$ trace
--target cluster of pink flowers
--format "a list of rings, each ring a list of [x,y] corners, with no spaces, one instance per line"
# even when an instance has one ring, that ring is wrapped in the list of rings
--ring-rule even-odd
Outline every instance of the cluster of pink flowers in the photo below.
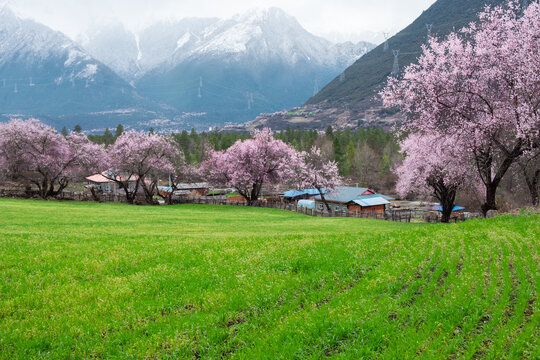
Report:
[[[71,178],[75,176],[81,171],[97,171],[104,160],[104,154],[100,146],[92,143],[85,137],[80,134],[72,133],[65,137],[52,128],[34,119],[26,121],[16,120],[0,124],[0,164],[6,176],[14,180],[20,179],[37,187],[42,197],[55,196],[67,186]]]
[[[489,8],[479,15],[479,22],[441,40],[432,38],[417,63],[408,67],[401,79],[391,78],[381,95],[386,106],[400,108],[406,119],[404,130],[413,134],[403,145],[408,158],[398,171],[401,177],[398,188],[404,194],[420,183],[418,174],[423,174],[424,183],[434,171],[449,184],[463,184],[463,178],[478,178],[484,184],[486,195],[483,211],[496,209],[495,194],[500,182],[512,164],[529,150],[540,145],[540,4],[534,2],[523,12],[518,1],[512,0],[505,6]],[[449,169],[441,173],[438,168],[429,166],[434,160]],[[437,146],[442,141],[444,148]]]
[[[250,139],[239,141],[225,151],[211,151],[209,158],[202,164],[201,169],[207,179],[213,183],[234,188],[249,202],[257,201],[264,186],[288,185],[295,187],[333,188],[341,182],[338,172],[337,164],[330,162],[324,162],[319,149],[314,149],[310,155],[298,152],[294,148],[280,140],[275,139],[270,129],[254,130]]]
[[[251,139],[239,141],[227,150],[222,152],[212,151],[207,160],[203,162],[200,169],[194,169],[186,164],[178,146],[171,137],[159,134],[150,134],[131,130],[124,133],[109,148],[91,143],[83,134],[73,133],[65,137],[52,128],[33,119],[28,121],[14,120],[0,125],[0,164],[6,176],[36,185],[44,198],[57,195],[74,179],[90,173],[100,172],[124,191],[128,202],[133,203],[139,190],[143,191],[147,201],[152,204],[160,179],[171,179],[174,188],[175,181],[187,173],[194,178],[203,175],[209,181],[217,185],[233,187],[249,201],[257,201],[264,186],[290,185],[296,187],[311,187],[331,189],[341,182],[336,163],[323,161],[319,150],[314,148],[311,154],[299,152],[283,142],[274,138],[271,129],[255,130]]]

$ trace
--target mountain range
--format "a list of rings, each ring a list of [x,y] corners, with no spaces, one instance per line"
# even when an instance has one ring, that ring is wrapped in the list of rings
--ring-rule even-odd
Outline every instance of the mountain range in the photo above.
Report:
[[[337,127],[355,127],[374,126],[391,127],[400,117],[395,111],[384,109],[377,95],[386,83],[387,78],[392,74],[396,58],[398,70],[401,73],[405,67],[414,62],[422,53],[421,46],[427,42],[428,36],[444,37],[453,30],[457,30],[477,20],[477,15],[488,5],[500,5],[506,0],[438,0],[418,17],[413,23],[361,58],[327,84],[321,91],[311,98],[301,107],[295,108],[291,111],[264,115],[246,125],[247,128],[267,126],[277,129],[301,127],[305,128],[324,129],[329,125]]]
[[[229,122],[249,121],[262,112],[272,112],[303,103],[315,92],[360,57],[373,48],[368,42],[335,44],[307,32],[295,19],[277,8],[255,10],[227,19],[193,18],[155,24],[138,33],[129,32],[119,23],[110,23],[88,32],[74,41],[62,34],[34,21],[20,18],[4,6],[0,12],[0,112],[6,118],[15,114],[41,117],[58,127],[80,124],[86,129],[96,129],[123,123],[129,127],[150,127],[173,129],[191,127],[204,128]]]
[[[45,115],[51,117],[61,117],[67,114],[89,113],[97,111],[112,111],[122,108],[141,106],[151,107],[149,102],[140,97],[130,85],[107,66],[95,59],[80,46],[64,35],[34,21],[22,19],[14,15],[6,6],[0,9],[0,109],[2,114]]]

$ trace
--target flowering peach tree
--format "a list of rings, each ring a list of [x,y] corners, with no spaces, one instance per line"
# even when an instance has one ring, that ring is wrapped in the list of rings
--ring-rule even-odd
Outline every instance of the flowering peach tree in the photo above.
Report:
[[[72,133],[65,137],[52,128],[35,119],[31,119],[26,121],[14,119],[7,123],[0,123],[0,165],[6,176],[13,180],[36,186],[41,197],[45,199],[59,195],[68,185],[71,180],[90,171],[98,171],[103,168],[105,156],[103,147],[92,143],[82,134]]]
[[[510,1],[506,6],[488,7],[479,16],[479,22],[452,34],[441,40],[433,39],[425,46],[417,64],[409,65],[402,78],[392,78],[381,94],[385,105],[399,107],[405,117],[404,130],[413,133],[433,135],[454,140],[464,154],[471,154],[471,161],[485,189],[485,202],[482,206],[483,213],[496,208],[496,193],[498,186],[512,164],[529,149],[540,147],[540,3],[532,3],[524,12],[517,1]],[[466,156],[462,162],[468,167]],[[423,142],[430,148],[429,142]]]
[[[282,141],[274,138],[271,129],[254,130],[251,140],[238,141],[226,151],[212,151],[207,160],[202,163],[201,170],[209,182],[218,185],[223,185],[234,188],[250,204],[258,200],[264,185],[268,186],[291,183],[297,180],[297,165],[299,161],[299,153],[293,148]]]

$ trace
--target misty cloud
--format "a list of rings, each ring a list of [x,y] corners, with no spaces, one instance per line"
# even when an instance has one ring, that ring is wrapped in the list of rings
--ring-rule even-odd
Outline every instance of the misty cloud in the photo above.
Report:
[[[35,19],[74,38],[89,28],[106,21],[119,20],[130,30],[137,30],[159,20],[174,20],[187,17],[213,17],[226,18],[254,7],[279,7],[297,18],[306,29],[314,33],[335,38],[357,40],[359,36],[376,36],[385,31],[396,32],[412,21],[436,0],[384,0],[380,1],[366,0],[246,0],[219,1],[213,0],[188,1],[184,0],[57,0],[8,0],[7,2],[18,14]]]

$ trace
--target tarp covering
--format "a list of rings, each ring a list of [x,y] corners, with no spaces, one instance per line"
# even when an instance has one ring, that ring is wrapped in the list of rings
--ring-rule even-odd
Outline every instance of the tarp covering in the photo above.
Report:
[[[381,196],[377,197],[374,197],[364,198],[353,200],[353,202],[363,207],[367,207],[381,205],[385,205],[390,204],[390,202]]]
[[[460,206],[454,206],[454,209],[453,207],[452,212],[461,211],[461,210],[465,210],[465,208]],[[435,211],[438,211],[442,212],[443,208],[442,209],[442,205],[439,205],[434,208]]]
[[[309,209],[315,209],[315,200],[299,200],[298,203],[298,207],[303,207]]]

